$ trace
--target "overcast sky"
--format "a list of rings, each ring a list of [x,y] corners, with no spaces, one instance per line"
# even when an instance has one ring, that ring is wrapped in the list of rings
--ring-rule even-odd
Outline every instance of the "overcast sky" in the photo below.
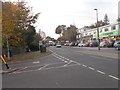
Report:
[[[56,37],[60,36],[55,34],[55,30],[58,25],[65,25],[70,26],[68,25],[72,24],[76,25],[77,28],[82,28],[84,26],[90,25],[96,22],[96,11],[93,9],[97,8],[98,10],[98,14],[99,18],[97,19],[102,20],[103,20],[105,13],[107,13],[108,17],[109,18],[111,23],[114,23],[116,20],[118,16],[118,1],[120,0],[25,0],[23,1],[28,2],[28,5],[32,7],[32,12],[37,13],[41,13],[38,19],[36,24],[35,24],[37,32],[40,29],[46,33],[46,36],[50,36],[54,38],[58,38]],[[13,0],[16,1],[18,0]]]

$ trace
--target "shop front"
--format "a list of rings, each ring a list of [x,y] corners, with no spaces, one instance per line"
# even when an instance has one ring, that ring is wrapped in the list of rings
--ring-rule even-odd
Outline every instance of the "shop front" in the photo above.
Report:
[[[88,36],[82,37],[82,43],[84,43],[91,42],[91,41],[93,37],[91,34],[90,36]]]
[[[102,33],[99,34],[99,38],[103,41],[118,40],[120,40],[120,30],[116,30],[114,31]],[[94,33],[93,38],[97,38],[97,35],[95,34]]]

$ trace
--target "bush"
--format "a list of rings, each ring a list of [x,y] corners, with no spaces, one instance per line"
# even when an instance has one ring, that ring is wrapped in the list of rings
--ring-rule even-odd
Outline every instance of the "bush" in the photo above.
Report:
[[[34,44],[31,44],[29,47],[31,51],[38,51],[39,50],[39,46]]]

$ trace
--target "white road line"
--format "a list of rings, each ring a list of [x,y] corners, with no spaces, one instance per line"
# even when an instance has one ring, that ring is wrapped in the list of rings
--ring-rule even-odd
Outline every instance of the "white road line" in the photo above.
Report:
[[[99,70],[96,71],[100,73],[102,74],[106,74],[105,73]]]
[[[83,64],[82,66],[84,67],[88,67],[87,66]]]
[[[55,53],[52,51],[54,53],[53,56],[54,56],[59,59],[62,60],[65,59],[69,61],[71,61],[64,65],[65,66],[55,67],[55,68],[68,67],[68,64],[70,64],[72,62],[76,63],[77,65],[82,65],[83,67],[87,67],[87,65],[81,64],[77,62],[64,57],[59,55]],[[119,78],[116,77],[111,75],[108,75],[109,77],[113,78],[113,79],[120,80]],[[102,72],[103,71],[97,70],[98,73],[105,75],[105,72]],[[91,69],[91,70],[96,70],[93,68],[92,67],[88,67],[89,69]],[[101,58],[96,56],[90,56],[90,57],[94,57],[94,58]],[[69,65],[69,66],[74,66],[74,65]],[[52,68],[48,68],[48,69],[52,69],[53,67]],[[64,60],[64,62],[68,62]],[[76,51],[76,52],[79,52],[79,51]],[[82,54],[82,55],[84,55]],[[62,57],[60,58],[60,57]],[[76,65],[75,65],[76,66]],[[47,69],[47,68],[46,68]]]
[[[67,60],[71,60],[69,59],[57,54],[55,54],[55,55]]]
[[[60,60],[66,62],[64,63],[68,62],[63,59],[55,55],[52,55],[55,57]]]
[[[120,79],[114,76],[110,75],[107,75],[110,77],[117,80],[120,80]]]
[[[68,62],[68,63],[63,66],[65,66],[69,65],[71,62],[72,61]]]
[[[34,61],[33,64],[41,63],[39,61]]]
[[[56,54],[55,55],[67,60],[70,60],[60,55]]]
[[[39,70],[40,70],[48,66],[48,64],[38,69]]]
[[[95,70],[95,69],[91,67],[87,67],[90,68],[88,69]]]
[[[24,73],[36,71],[39,71],[37,70],[30,70],[26,71],[16,72],[14,72],[10,74],[15,74]]]
[[[59,58],[59,57],[62,57],[60,59],[62,58],[65,59],[71,62],[77,63],[76,64],[81,65],[80,63],[77,62],[64,57],[57,54],[53,54],[54,56]],[[68,62],[64,60],[64,62]],[[59,56],[59,57],[58,57]]]

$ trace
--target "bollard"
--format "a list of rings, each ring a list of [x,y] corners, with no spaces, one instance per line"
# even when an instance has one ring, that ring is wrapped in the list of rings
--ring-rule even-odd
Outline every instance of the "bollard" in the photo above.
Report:
[[[1,54],[1,58],[4,64],[6,65],[7,69],[9,69],[9,67],[6,61],[2,55]]]

